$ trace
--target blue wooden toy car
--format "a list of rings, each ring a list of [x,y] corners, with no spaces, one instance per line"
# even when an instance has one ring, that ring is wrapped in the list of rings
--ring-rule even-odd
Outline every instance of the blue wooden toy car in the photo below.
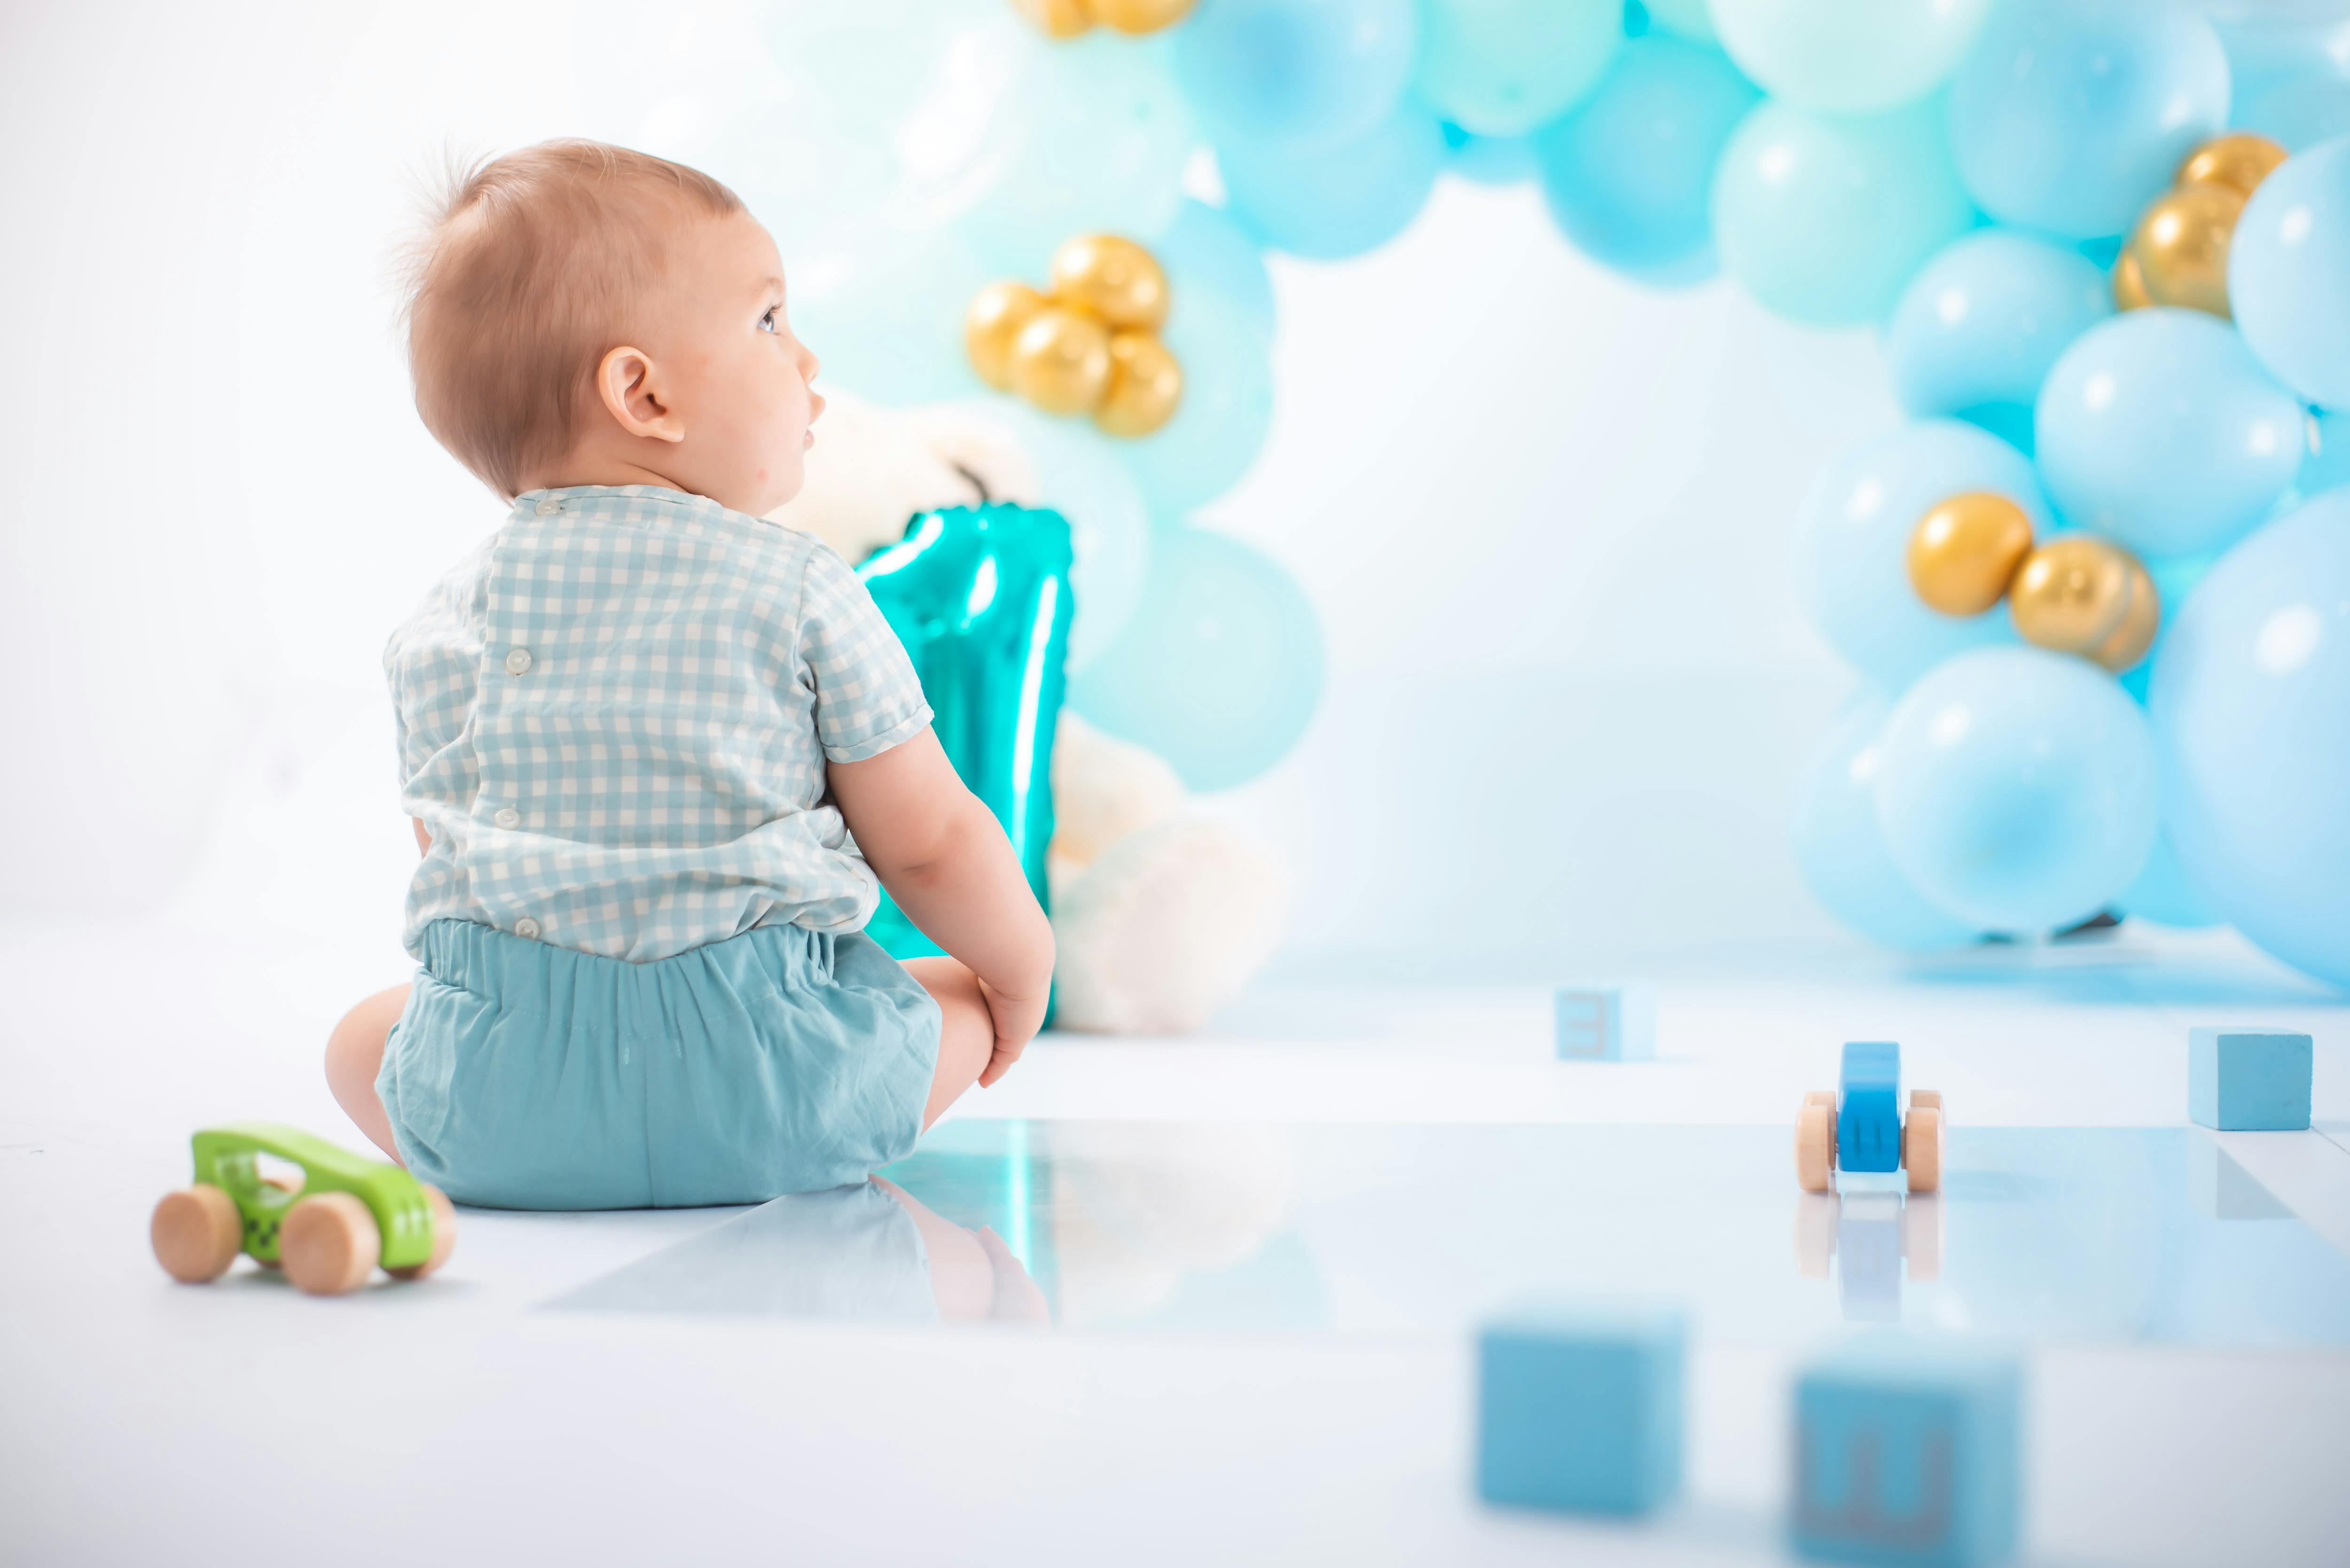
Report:
[[[1795,1160],[1799,1185],[1810,1192],[1833,1191],[1836,1171],[1889,1173],[1905,1170],[1909,1191],[1929,1193],[1939,1188],[1944,1120],[1939,1092],[1920,1090],[1909,1094],[1907,1122],[1902,1118],[1899,1046],[1893,1042],[1848,1042],[1844,1045],[1839,1093],[1814,1091],[1806,1096],[1796,1123]]]

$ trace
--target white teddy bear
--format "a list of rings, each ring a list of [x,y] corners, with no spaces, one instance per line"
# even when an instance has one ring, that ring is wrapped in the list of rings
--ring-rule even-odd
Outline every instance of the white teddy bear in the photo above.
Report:
[[[1065,708],[1059,717],[1052,769],[1056,829],[1047,860],[1058,961],[1055,1027],[1110,1033],[1187,1033],[1235,995],[1268,958],[1285,919],[1291,894],[1288,878],[1266,850],[1224,825],[1185,813],[1186,793],[1171,765],[1145,748],[1103,733]],[[902,537],[907,520],[922,510],[995,500],[1039,506],[1051,489],[1009,426],[993,425],[967,408],[890,410],[830,389],[801,494],[769,518],[821,538],[852,564]]]

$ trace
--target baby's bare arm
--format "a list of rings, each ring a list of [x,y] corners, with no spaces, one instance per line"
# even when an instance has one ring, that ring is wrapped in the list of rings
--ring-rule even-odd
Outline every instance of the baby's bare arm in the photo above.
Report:
[[[977,976],[993,1018],[997,1052],[981,1083],[993,1083],[1041,1023],[1055,959],[1053,934],[999,823],[962,784],[928,728],[878,757],[827,768],[833,795],[863,853],[897,904],[916,926]]]

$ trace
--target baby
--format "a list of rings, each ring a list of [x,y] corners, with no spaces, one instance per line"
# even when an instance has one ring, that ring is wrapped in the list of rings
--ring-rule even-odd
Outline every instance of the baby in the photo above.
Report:
[[[406,946],[421,966],[413,982],[361,1002],[333,1032],[326,1068],[336,1098],[378,1146],[460,1201],[500,1207],[573,1209],[742,1203],[856,1182],[897,1158],[971,1085],[996,1082],[1041,1025],[1054,961],[1054,939],[999,824],[960,781],[928,726],[931,714],[905,651],[847,564],[819,542],[761,519],[796,493],[822,399],[809,389],[818,361],[791,333],[777,246],[728,189],[698,171],[612,146],[559,140],[497,159],[463,177],[417,252],[407,319],[417,408],[433,436],[514,508],[504,524],[435,587],[386,648],[407,809],[423,857],[407,898]],[[877,882],[951,956],[899,964],[861,931],[878,901]]]

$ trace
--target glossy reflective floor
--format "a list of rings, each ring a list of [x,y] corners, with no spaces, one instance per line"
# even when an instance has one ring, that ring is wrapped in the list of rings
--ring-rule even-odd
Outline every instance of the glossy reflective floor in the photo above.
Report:
[[[2166,1343],[2231,1349],[2350,1345],[2350,1263],[2210,1138],[2192,1128],[1954,1128],[1943,1192],[1908,1196],[1881,1179],[1846,1177],[1840,1195],[1805,1195],[1794,1188],[1784,1134],[1764,1127],[1201,1124],[1008,1120],[951,1122],[874,1183],[763,1205],[553,1299],[555,1308],[922,1323],[987,1317],[1099,1330],[1458,1331],[1499,1303],[1544,1293],[1655,1295],[1687,1303],[1705,1334],[1733,1341],[1804,1345],[1843,1322],[1886,1322],[2037,1341]]]

